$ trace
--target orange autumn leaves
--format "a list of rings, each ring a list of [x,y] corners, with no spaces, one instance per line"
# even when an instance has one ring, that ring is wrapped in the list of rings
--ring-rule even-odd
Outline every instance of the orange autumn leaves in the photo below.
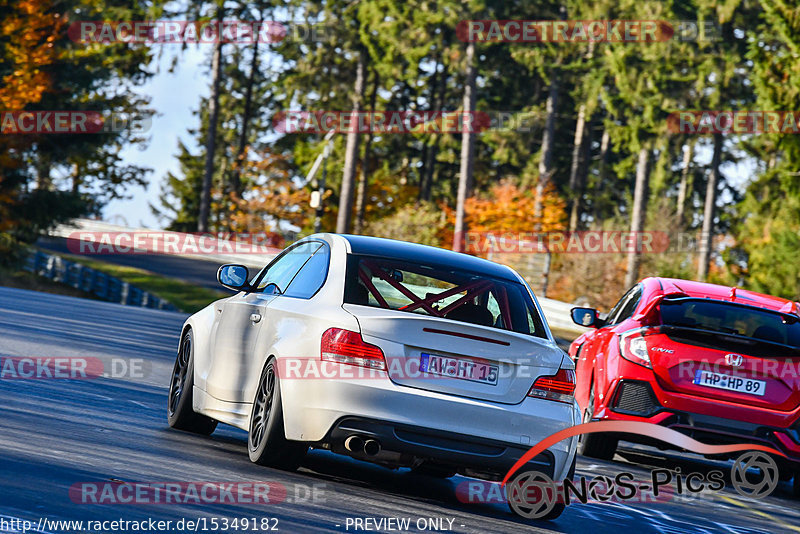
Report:
[[[226,217],[230,231],[278,231],[283,221],[309,231],[314,213],[308,206],[310,191],[306,188],[299,188],[290,178],[289,166],[284,156],[265,150],[244,167],[244,176],[248,176],[252,184],[241,198],[234,195],[228,196]],[[535,232],[540,223],[542,232],[564,231],[566,218],[565,203],[551,185],[544,193],[542,217],[534,217],[534,192],[520,187],[509,180],[496,183],[489,191],[467,199],[465,206],[469,232],[516,233]],[[373,222],[392,219],[407,206],[413,206],[417,192],[415,186],[392,183],[386,180],[377,180],[370,184],[367,205],[367,221]],[[438,207],[445,212],[435,232],[438,246],[450,247],[453,236],[454,210],[442,202]],[[324,223],[333,223],[336,209],[328,198]],[[416,236],[403,234],[404,239],[416,240]]]
[[[503,181],[492,187],[488,194],[475,196],[466,200],[465,205],[466,218],[470,232],[533,232],[540,223],[542,232],[560,231],[565,229],[565,203],[558,195],[552,185],[547,188],[543,197],[542,217],[534,217],[534,195],[532,191],[520,188],[510,181]]]
[[[5,42],[3,61],[12,66],[10,73],[4,75],[0,87],[0,110],[21,110],[27,105],[41,101],[43,94],[51,88],[51,81],[43,68],[57,60],[58,51],[54,44],[66,21],[57,13],[48,13],[51,3],[33,0],[19,0],[6,4],[10,15],[6,15],[0,23],[0,39]]]
[[[54,42],[64,25],[63,18],[56,14],[47,14],[50,3],[31,0],[0,0],[4,15],[0,21],[0,39],[1,47],[0,62],[3,66],[0,84],[0,111],[14,111],[24,109],[27,105],[38,103],[45,92],[52,90],[52,83],[44,68],[57,60],[58,52]],[[8,210],[19,192],[9,183],[7,171],[20,168],[24,163],[18,154],[32,143],[31,138],[1,136],[0,141],[0,231],[6,231],[15,225]]]
[[[241,197],[231,192],[220,199],[219,207],[227,210],[225,218],[231,231],[242,232],[278,231],[282,222],[302,227],[307,221],[312,212],[309,207],[310,191],[306,188],[299,188],[292,182],[290,168],[285,156],[265,149],[256,154],[254,159],[246,159],[242,169],[242,176],[249,179],[250,185]]]
[[[504,180],[493,186],[488,193],[481,194],[468,198],[465,203],[465,209],[468,232],[501,234],[505,233],[556,232],[565,230],[566,213],[564,200],[559,196],[552,184],[546,188],[542,201],[542,216],[537,218],[534,214],[535,199],[533,191],[519,187],[511,180]],[[442,242],[448,244],[452,242],[455,211],[446,207],[449,222],[446,234],[442,236]]]

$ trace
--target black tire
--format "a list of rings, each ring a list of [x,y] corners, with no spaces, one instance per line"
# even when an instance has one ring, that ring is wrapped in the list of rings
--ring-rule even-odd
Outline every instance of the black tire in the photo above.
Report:
[[[796,469],[793,480],[793,495],[795,499],[800,499],[800,469]]]
[[[510,486],[518,483],[518,477],[515,477],[506,487],[506,495],[507,503],[511,512],[518,516],[537,522],[554,520],[561,516],[566,508],[565,502],[544,503],[551,508],[544,515],[537,517],[537,514],[541,513],[541,507],[540,503],[527,503],[524,496],[518,495],[514,496],[513,491]],[[519,477],[531,476],[533,478],[541,478],[540,482],[554,483],[547,476],[540,473],[530,472],[523,472]],[[553,498],[557,497],[558,492],[548,493]],[[519,502],[514,499],[521,498],[523,502]]]
[[[556,503],[553,507],[553,509],[544,516],[538,519],[537,521],[551,521],[556,519],[561,516],[566,508],[566,505],[562,503]]]
[[[457,474],[456,469],[445,465],[432,463],[423,463],[420,465],[412,468],[411,471],[416,474],[441,479],[446,479],[451,478]]]
[[[538,519],[540,521],[551,521],[556,519],[561,516],[566,508],[566,505],[563,503],[556,503],[553,507],[553,509],[544,516]],[[573,480],[575,475],[577,463],[577,454],[573,459],[570,469],[568,472],[567,477],[569,480]]]
[[[618,445],[618,439],[611,437],[608,434],[595,433],[591,434],[585,434],[580,436],[578,450],[582,456],[598,459],[607,460],[613,459]],[[584,413],[583,422],[587,423],[592,421],[594,415],[595,399],[595,394],[594,385],[592,385],[588,405]]]
[[[167,413],[169,426],[173,428],[203,435],[210,435],[216,429],[217,421],[193,411],[193,378],[194,374],[193,359],[193,338],[192,331],[188,330],[181,339],[169,387]]]
[[[287,440],[285,436],[279,378],[276,372],[275,360],[271,359],[267,363],[262,372],[256,392],[251,413],[248,436],[248,449],[250,460],[257,464],[290,471],[296,470],[302,462],[307,450],[307,445],[303,443]]]

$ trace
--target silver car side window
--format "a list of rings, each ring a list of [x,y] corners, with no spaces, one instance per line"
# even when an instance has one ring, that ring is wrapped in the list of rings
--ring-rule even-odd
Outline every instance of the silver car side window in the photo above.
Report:
[[[328,273],[330,254],[328,246],[324,243],[303,266],[291,281],[285,290],[284,295],[291,297],[307,299],[313,297],[324,284]]]
[[[275,284],[281,293],[285,291],[295,276],[321,245],[321,243],[314,241],[301,243],[290,248],[285,251],[267,268],[258,281],[256,291],[262,291],[271,284]]]

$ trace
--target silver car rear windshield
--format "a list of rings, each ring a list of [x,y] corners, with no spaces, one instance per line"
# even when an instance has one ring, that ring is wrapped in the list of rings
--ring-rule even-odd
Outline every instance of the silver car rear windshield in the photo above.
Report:
[[[345,303],[376,307],[438,317],[546,338],[542,321],[525,286],[517,282],[498,279],[452,267],[359,255],[349,255],[344,298]]]

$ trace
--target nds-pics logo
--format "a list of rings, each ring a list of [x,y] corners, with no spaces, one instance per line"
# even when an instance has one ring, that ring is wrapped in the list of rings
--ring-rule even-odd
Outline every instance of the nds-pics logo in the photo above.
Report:
[[[702,443],[674,430],[651,423],[628,421],[602,421],[578,425],[553,434],[530,449],[510,470],[502,481],[508,503],[517,514],[532,519],[546,518],[558,506],[566,506],[576,500],[584,504],[590,499],[602,502],[642,499],[641,492],[650,492],[655,499],[665,492],[681,494],[695,494],[705,491],[719,492],[725,487],[723,471],[713,471],[706,473],[682,473],[666,469],[656,469],[651,472],[652,481],[636,483],[632,473],[621,473],[614,477],[605,477],[599,482],[597,478],[587,481],[583,476],[576,480],[555,481],[545,474],[535,471],[519,471],[532,459],[556,443],[578,435],[601,432],[636,434],[650,437],[688,451],[704,455],[728,455],[742,451],[731,468],[730,477],[733,486],[740,495],[756,499],[764,498],[774,491],[779,481],[779,469],[772,455],[786,457],[783,453],[768,446],[753,444],[710,445]]]

